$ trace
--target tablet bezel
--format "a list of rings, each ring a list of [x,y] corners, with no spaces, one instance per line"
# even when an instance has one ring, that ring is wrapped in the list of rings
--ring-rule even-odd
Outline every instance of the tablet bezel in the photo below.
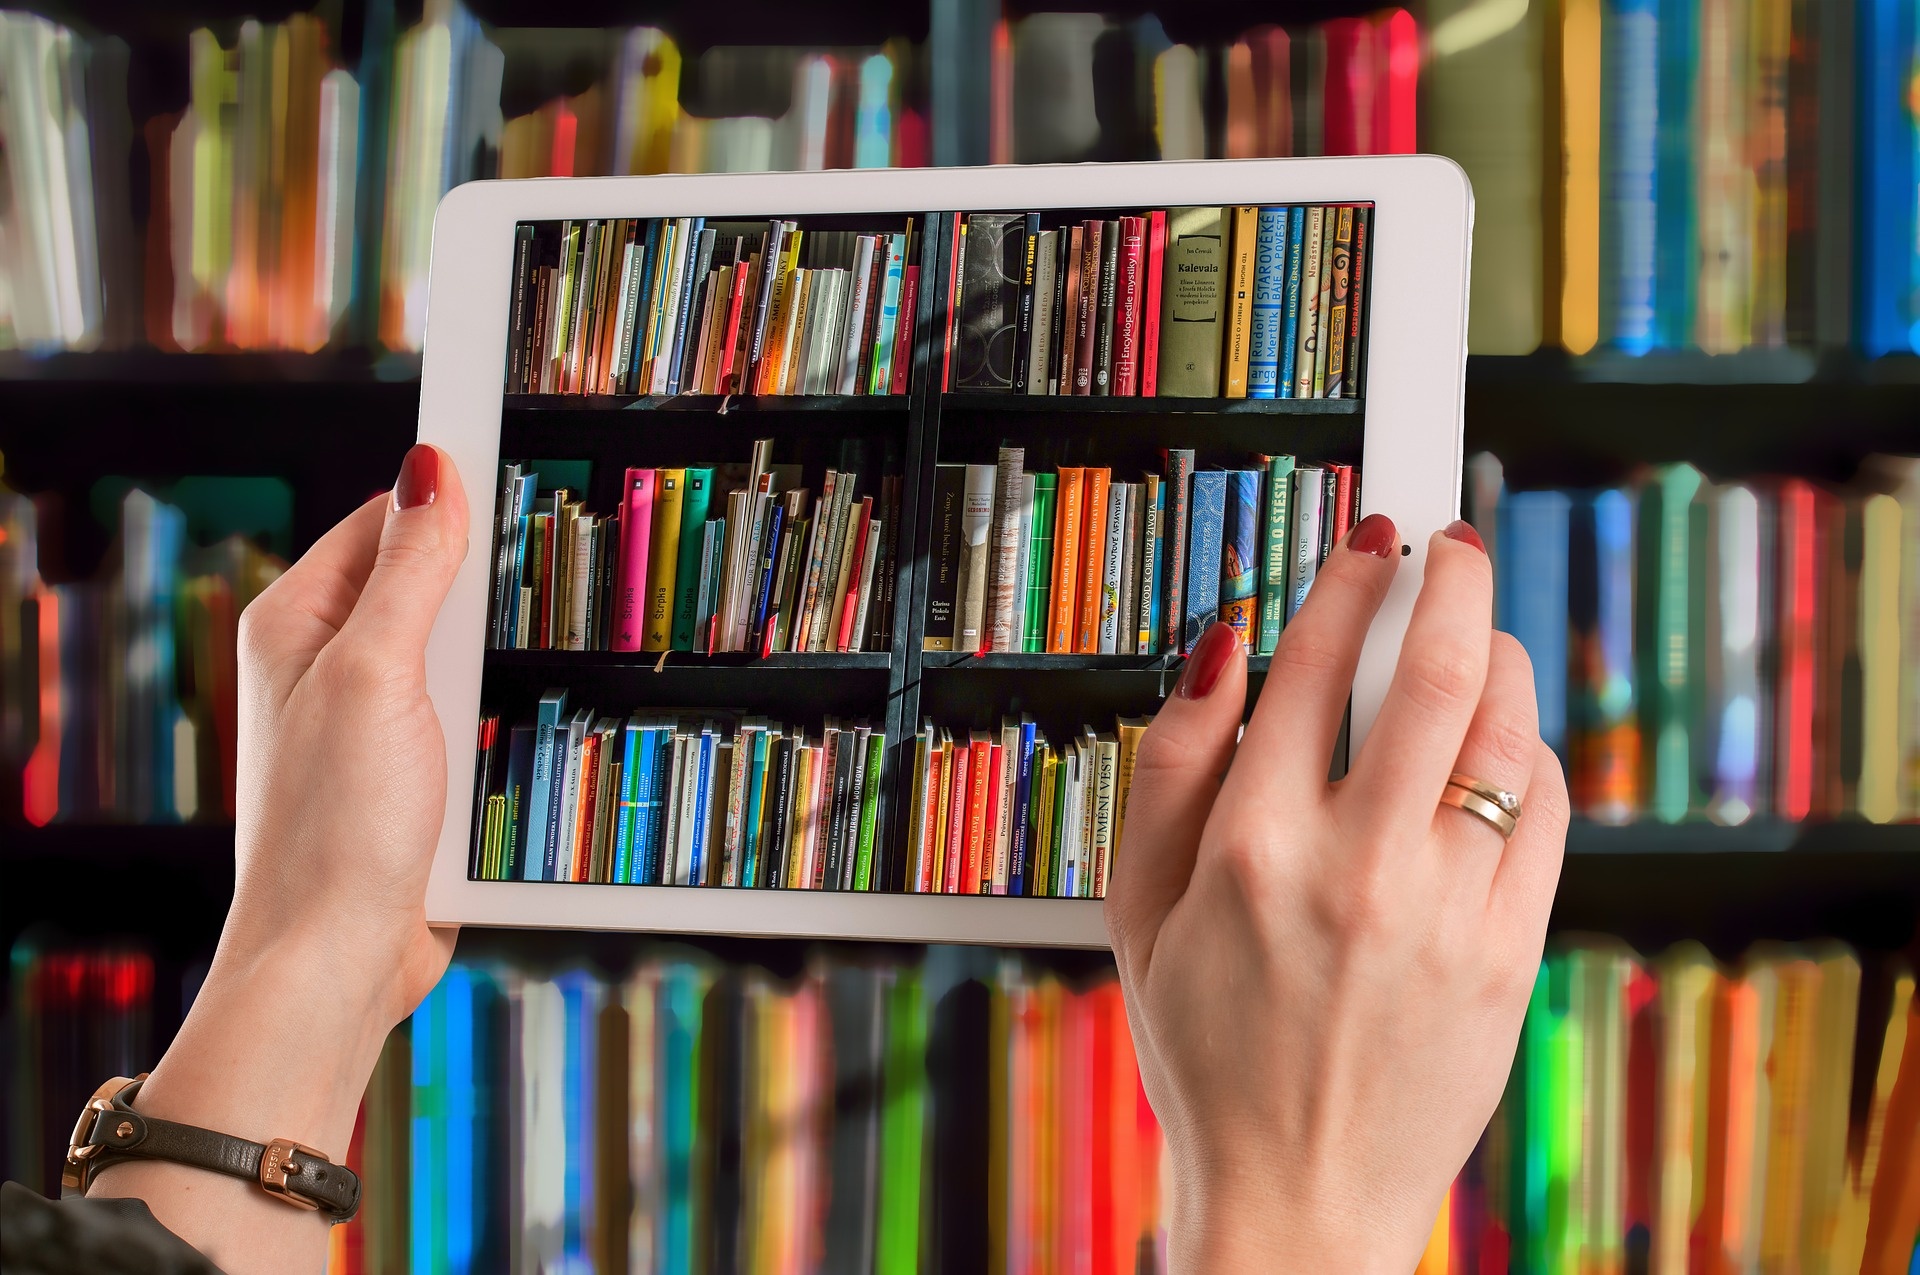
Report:
[[[1410,548],[1362,653],[1352,701],[1352,743],[1363,740],[1384,694],[1422,575],[1428,537],[1459,515],[1472,196],[1465,172],[1442,156],[1379,157],[484,181],[456,186],[435,211],[418,437],[447,451],[464,481],[470,506],[469,552],[431,635],[427,653],[428,688],[446,734],[448,773],[446,813],[425,896],[429,924],[1097,947],[1107,944],[1101,901],[822,891],[788,891],[468,880],[470,826],[487,611],[489,554],[499,452],[515,226],[522,221],[695,215],[747,219],[780,215],[1208,205],[1372,202],[1361,511],[1390,513]]]

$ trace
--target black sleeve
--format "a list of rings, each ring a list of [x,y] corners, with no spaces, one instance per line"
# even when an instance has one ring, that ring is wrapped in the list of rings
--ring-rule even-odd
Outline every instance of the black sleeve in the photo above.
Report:
[[[218,1268],[155,1219],[144,1200],[135,1199],[89,1199],[49,1200],[15,1182],[0,1183],[0,1269],[9,1275],[219,1275]]]

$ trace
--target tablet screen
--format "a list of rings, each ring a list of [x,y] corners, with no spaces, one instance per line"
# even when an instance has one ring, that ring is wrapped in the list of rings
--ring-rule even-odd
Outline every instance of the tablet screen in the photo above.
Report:
[[[1072,898],[1102,897],[1122,830],[1134,748],[1199,633],[1216,618],[1235,627],[1259,672],[1327,551],[1358,517],[1370,204],[724,218],[678,217],[522,222],[515,233],[469,878],[693,888],[837,890]]]

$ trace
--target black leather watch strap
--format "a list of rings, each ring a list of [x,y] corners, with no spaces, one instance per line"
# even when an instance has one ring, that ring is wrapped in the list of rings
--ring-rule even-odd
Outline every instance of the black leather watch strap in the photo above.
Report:
[[[362,1188],[358,1176],[345,1166],[334,1164],[314,1150],[281,1139],[265,1145],[195,1126],[153,1118],[136,1111],[132,1105],[144,1078],[121,1087],[76,1143],[76,1148],[95,1148],[87,1155],[88,1177],[109,1165],[136,1158],[179,1163],[249,1181],[291,1204],[324,1212],[335,1223],[347,1221],[357,1212]]]

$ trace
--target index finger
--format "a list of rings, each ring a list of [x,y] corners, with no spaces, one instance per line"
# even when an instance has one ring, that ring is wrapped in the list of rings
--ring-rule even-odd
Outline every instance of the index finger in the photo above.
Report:
[[[1387,817],[1409,812],[1426,821],[1453,771],[1486,681],[1492,630],[1493,579],[1491,565],[1476,533],[1458,520],[1433,538],[1427,555],[1425,576],[1404,636],[1395,671],[1377,717],[1342,786],[1361,806]]]

